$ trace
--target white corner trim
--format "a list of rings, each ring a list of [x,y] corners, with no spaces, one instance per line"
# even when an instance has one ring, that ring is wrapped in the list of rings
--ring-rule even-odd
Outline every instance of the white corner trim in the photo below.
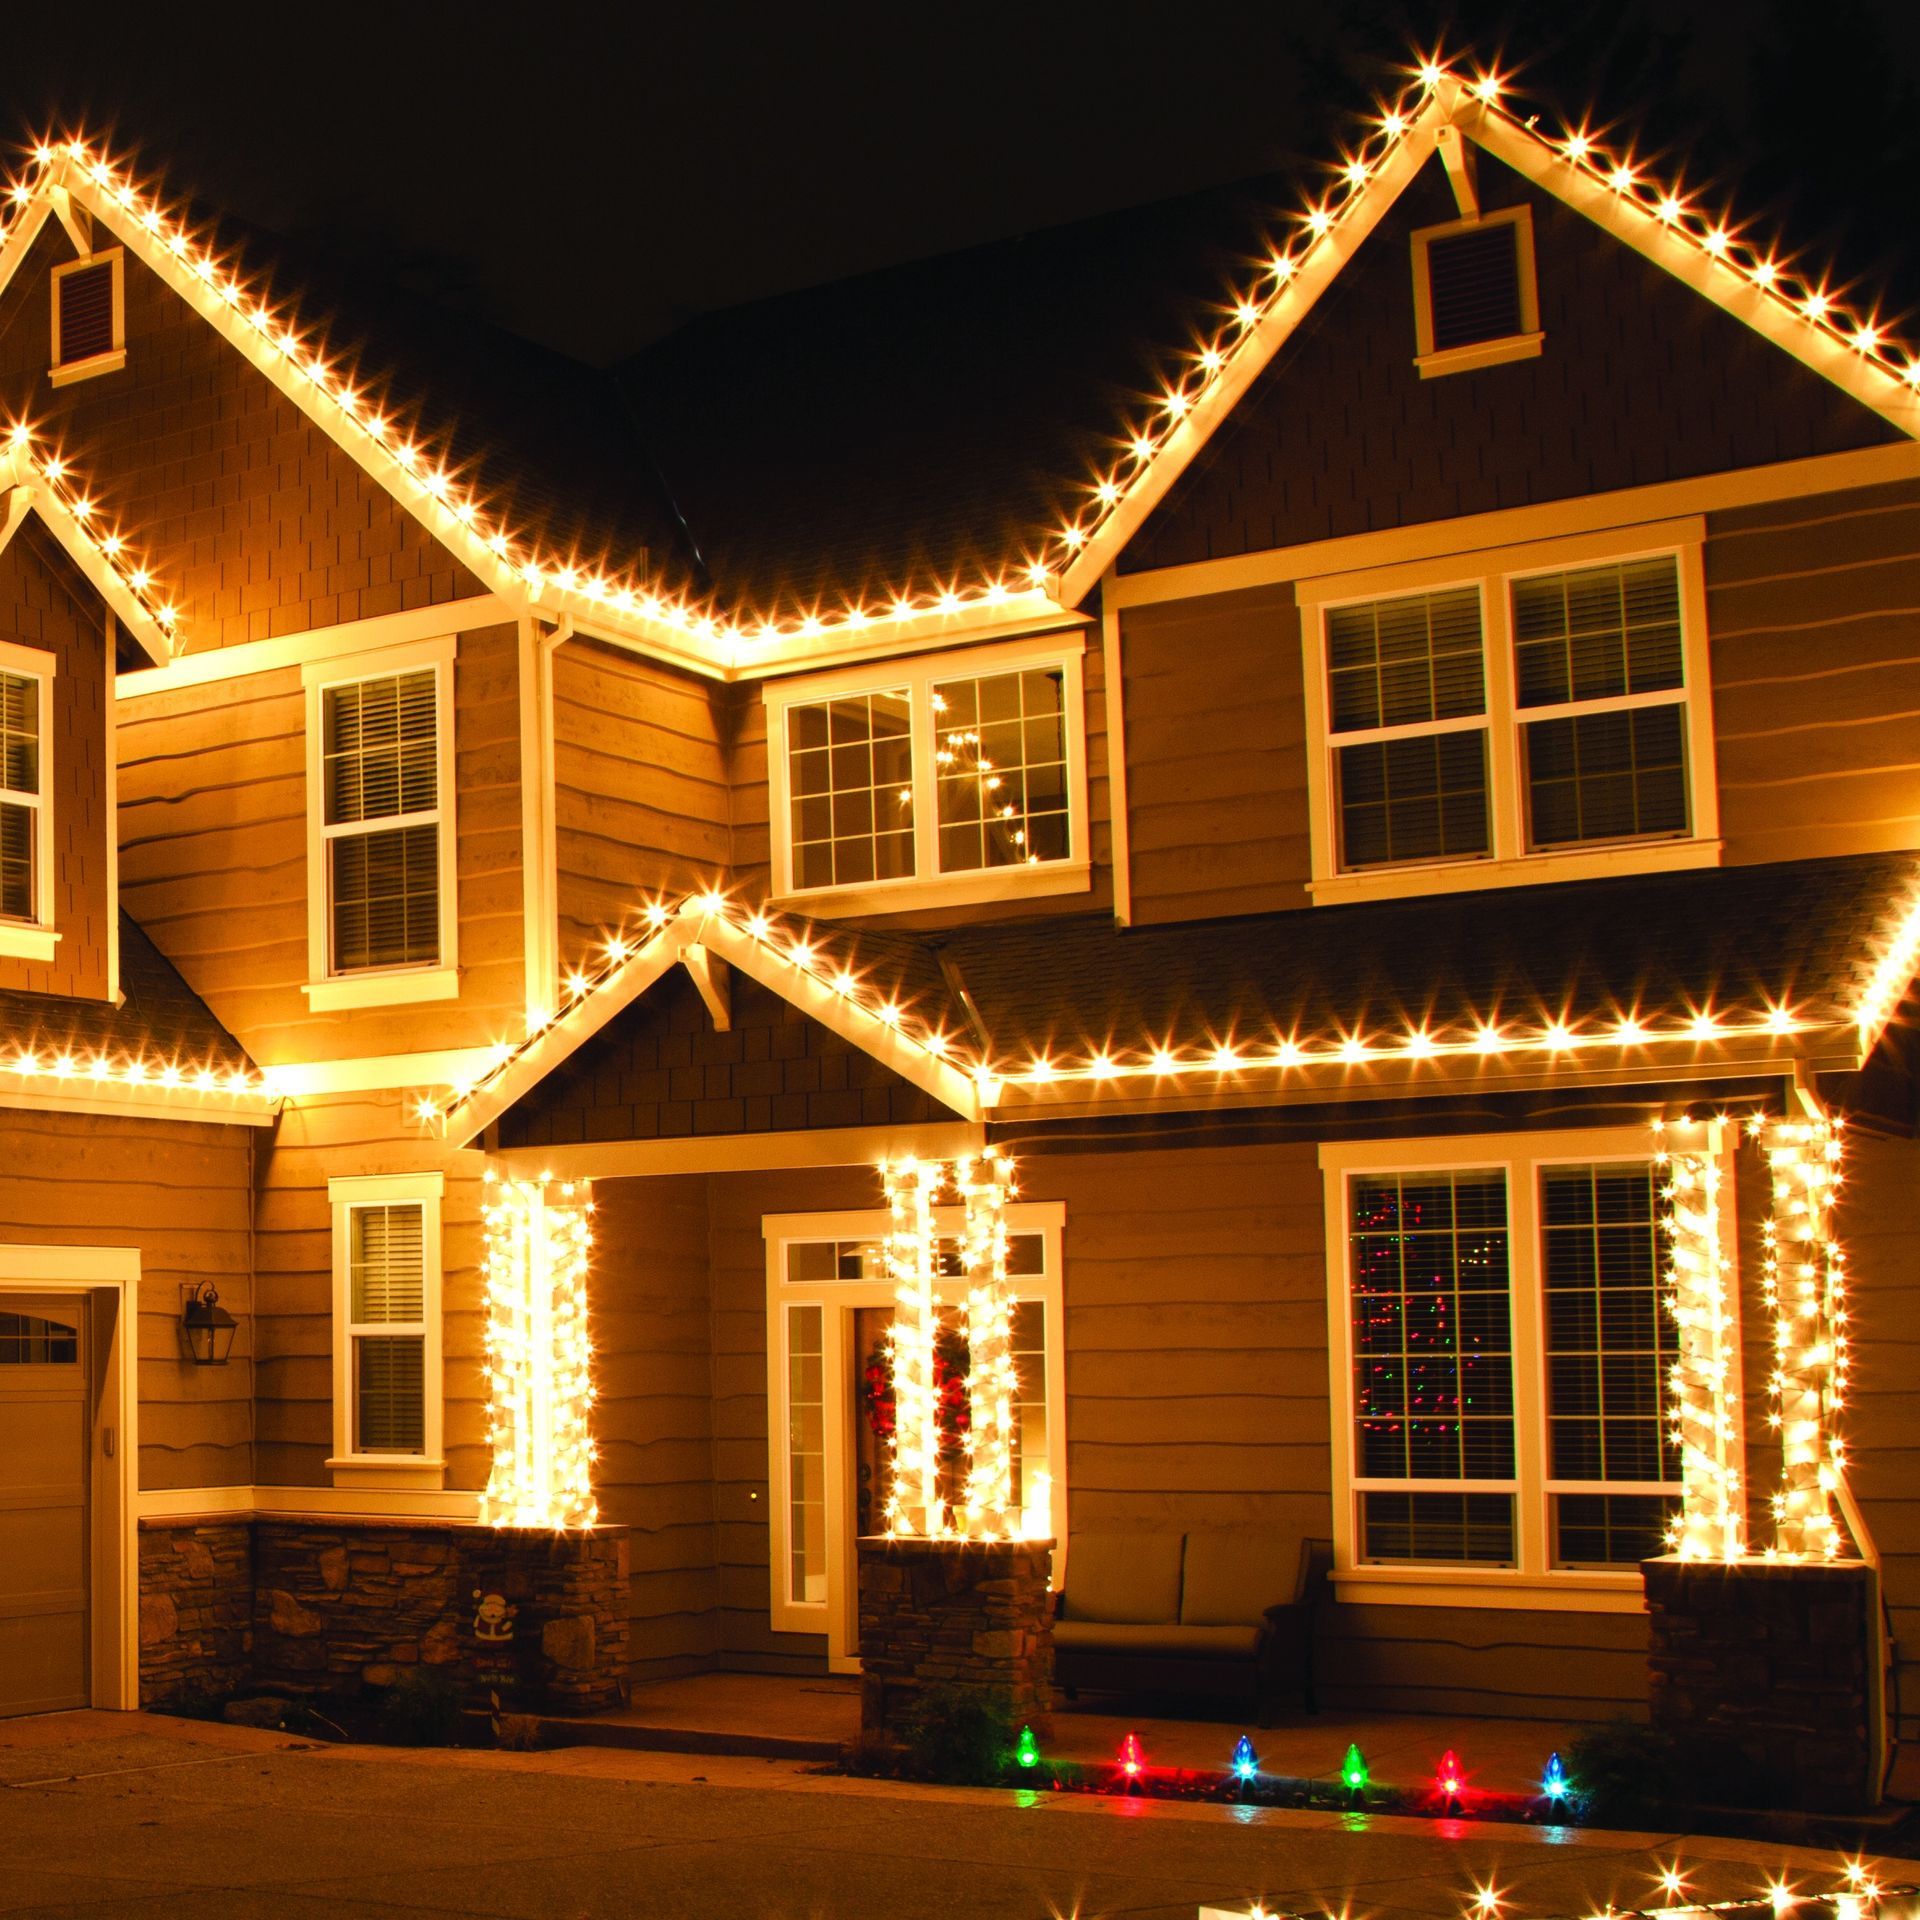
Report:
[[[422,1519],[477,1523],[479,1492],[454,1489],[242,1485],[238,1486],[147,1490],[138,1495],[138,1518],[147,1524],[208,1519],[255,1519],[322,1520],[355,1517],[397,1520]]]
[[[530,1178],[545,1175],[560,1181],[679,1174],[871,1165],[902,1156],[948,1160],[980,1152],[986,1139],[984,1123],[957,1121],[893,1127],[880,1126],[604,1142],[504,1149],[489,1156],[490,1163],[504,1172]]]
[[[0,921],[0,955],[44,964],[54,961],[61,934],[51,927]],[[37,807],[36,815],[47,810]]]
[[[329,1203],[377,1204],[441,1198],[444,1194],[445,1174],[443,1169],[425,1169],[392,1174],[335,1176],[328,1179]]]

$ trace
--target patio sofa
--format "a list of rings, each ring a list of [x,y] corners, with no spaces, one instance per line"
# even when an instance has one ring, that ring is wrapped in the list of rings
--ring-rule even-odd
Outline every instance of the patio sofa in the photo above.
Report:
[[[1307,1712],[1316,1711],[1313,1662],[1315,1620],[1332,1562],[1331,1542],[1248,1530],[1187,1532],[1075,1532],[1070,1538],[1063,1591],[1057,1602],[1054,1635],[1056,1681],[1072,1699],[1081,1689],[1221,1696],[1246,1700],[1260,1725],[1269,1725],[1277,1698],[1296,1687]]]

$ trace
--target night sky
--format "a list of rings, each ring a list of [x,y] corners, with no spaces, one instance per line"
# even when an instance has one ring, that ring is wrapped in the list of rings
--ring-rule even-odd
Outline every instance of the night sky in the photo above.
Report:
[[[1348,0],[1322,6],[1095,3],[1012,7],[408,6],[59,8],[16,11],[0,40],[0,134],[102,125],[203,203],[595,363],[606,364],[703,311],[1272,169],[1298,168],[1305,182],[1413,41],[1504,53],[1540,100],[1642,127],[1698,183],[1889,299],[1893,311],[1920,305],[1913,181],[1920,178],[1920,45],[1909,0],[1630,0],[1608,7],[1413,8]]]

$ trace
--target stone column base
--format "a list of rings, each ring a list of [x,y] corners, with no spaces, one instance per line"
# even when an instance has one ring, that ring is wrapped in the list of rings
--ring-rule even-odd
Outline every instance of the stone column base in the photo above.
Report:
[[[983,1542],[862,1539],[858,1544],[862,1733],[900,1737],[922,1692],[931,1687],[959,1687],[1004,1701],[1015,1729],[1027,1723],[1043,1734],[1051,1715],[1052,1603],[1048,1587],[1051,1541]]]
[[[1665,1557],[1643,1563],[1650,1622],[1650,1705],[1654,1726],[1676,1736],[1726,1741],[1737,1747],[1786,1804],[1808,1811],[1845,1812],[1869,1809],[1880,1800],[1880,1714],[1877,1619],[1880,1602],[1878,1572],[1866,1563],[1710,1562]],[[1712,1799],[1711,1782],[1701,1782],[1702,1798]]]

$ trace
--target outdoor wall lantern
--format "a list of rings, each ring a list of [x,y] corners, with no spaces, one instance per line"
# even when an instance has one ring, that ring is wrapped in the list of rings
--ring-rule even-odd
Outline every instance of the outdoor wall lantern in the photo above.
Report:
[[[237,1326],[236,1318],[219,1305],[216,1286],[209,1280],[198,1292],[189,1295],[183,1309],[181,1324],[182,1341],[192,1362],[197,1366],[227,1365]]]

